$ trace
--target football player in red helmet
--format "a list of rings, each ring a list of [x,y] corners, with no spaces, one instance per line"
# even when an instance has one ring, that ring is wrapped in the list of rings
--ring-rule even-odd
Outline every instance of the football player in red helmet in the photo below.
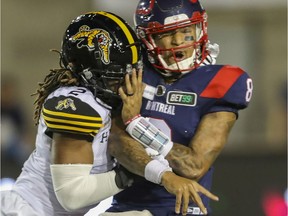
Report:
[[[207,28],[207,14],[198,0],[140,0],[135,13],[136,32],[143,43],[144,51],[144,69],[143,80],[146,86],[144,91],[141,110],[122,117],[130,137],[119,128],[112,127],[113,133],[119,133],[117,142],[109,142],[110,153],[124,166],[130,171],[137,173],[140,169],[145,169],[145,178],[137,179],[131,187],[114,196],[114,201],[112,205],[103,216],[108,216],[110,212],[122,212],[125,216],[130,210],[138,211],[138,215],[171,216],[180,213],[184,215],[196,215],[211,214],[212,210],[209,205],[209,198],[200,194],[207,211],[200,207],[193,201],[181,206],[176,204],[178,200],[166,191],[158,177],[164,171],[163,164],[169,165],[176,174],[187,178],[196,180],[206,189],[211,190],[213,171],[213,164],[223,149],[240,110],[246,108],[251,100],[253,89],[252,80],[246,72],[239,67],[228,65],[216,65],[216,58],[220,52],[217,44],[211,44],[208,39]],[[133,99],[137,100],[137,94],[129,97],[133,106]],[[152,162],[145,163],[147,156],[153,158]],[[141,148],[146,154],[141,155],[137,153]]]

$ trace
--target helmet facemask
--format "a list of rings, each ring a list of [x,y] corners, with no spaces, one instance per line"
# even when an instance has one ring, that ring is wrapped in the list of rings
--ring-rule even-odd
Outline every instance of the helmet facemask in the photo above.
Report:
[[[132,74],[133,68],[140,69],[142,66],[142,61],[137,62],[139,63],[132,65],[128,64],[124,67],[120,65],[111,65],[106,69],[98,70],[100,69],[86,69],[79,73],[81,77],[82,84],[93,91],[94,95],[96,95],[98,99],[100,99],[107,104],[113,108],[117,107],[121,103],[121,99],[118,92],[119,88],[124,85],[125,81],[125,74]]]
[[[190,19],[184,14],[178,15],[173,17],[169,17],[168,21],[171,20],[175,21],[176,18],[183,18],[183,20],[162,25],[158,27],[156,22],[152,24],[147,28],[138,27],[138,36],[140,36],[145,45],[147,49],[148,54],[148,58],[150,62],[154,67],[158,69],[161,74],[165,76],[172,76],[176,73],[184,74],[192,70],[197,67],[203,62],[207,55],[206,48],[206,44],[208,39],[206,29],[206,18],[207,18],[205,13],[201,15],[197,13],[197,14]],[[185,30],[190,28],[194,28],[194,32],[195,36],[183,33],[183,41],[185,42],[179,45],[175,45],[169,48],[160,47],[157,43],[157,37],[163,38],[170,35],[171,37],[179,31],[185,32]],[[184,54],[189,48],[193,50],[188,56]],[[171,58],[170,61],[164,56],[167,55]]]

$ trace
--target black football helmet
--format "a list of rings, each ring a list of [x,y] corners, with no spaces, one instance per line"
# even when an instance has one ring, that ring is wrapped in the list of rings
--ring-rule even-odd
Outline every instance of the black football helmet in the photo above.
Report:
[[[66,31],[62,42],[61,59],[63,66],[76,74],[81,79],[81,84],[91,89],[95,96],[113,108],[119,106],[121,99],[118,94],[118,88],[123,84],[124,80],[125,74],[131,72],[133,68],[141,67],[141,46],[132,28],[121,17],[109,12],[99,11],[97,12],[90,12],[79,16],[71,22]]]
[[[151,64],[156,68],[165,76],[171,76],[191,71],[198,66],[204,61],[208,54],[207,49],[208,38],[207,29],[207,15],[204,9],[198,0],[140,0],[136,9],[134,16],[134,20],[138,37],[142,40],[148,53],[148,58]],[[192,25],[196,25],[196,37],[194,42],[188,45],[184,45],[168,49],[164,49],[156,45],[154,39],[155,35],[167,34],[167,32]],[[183,60],[177,56],[180,51],[189,48],[193,48],[194,52],[192,56]],[[170,55],[174,58],[175,64],[169,65],[164,59],[162,54],[166,52],[170,52]]]

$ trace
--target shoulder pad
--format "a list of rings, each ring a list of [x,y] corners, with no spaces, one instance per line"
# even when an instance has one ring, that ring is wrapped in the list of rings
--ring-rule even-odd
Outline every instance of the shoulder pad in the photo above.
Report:
[[[235,82],[244,72],[241,68],[230,66],[223,66],[215,75],[210,81],[206,87],[202,92],[200,96],[203,97],[218,98],[222,98],[230,88]]]
[[[253,86],[252,80],[245,71],[244,72],[241,68],[227,65],[225,65],[217,71],[206,87],[199,96],[203,97],[212,98],[218,99],[222,101],[221,103],[228,104],[235,106],[235,108],[240,109],[247,107],[250,101],[252,96]]]
[[[101,127],[103,127],[102,120],[101,116],[95,108],[90,105],[93,104],[88,101],[86,96],[85,98],[86,100],[81,99],[81,97],[77,97],[74,95],[65,94],[59,95],[55,94],[54,96],[48,98],[45,102],[43,106],[42,113],[44,120],[49,132],[63,132],[74,133],[91,136],[95,136],[98,132]],[[95,98],[92,97],[91,100]]]

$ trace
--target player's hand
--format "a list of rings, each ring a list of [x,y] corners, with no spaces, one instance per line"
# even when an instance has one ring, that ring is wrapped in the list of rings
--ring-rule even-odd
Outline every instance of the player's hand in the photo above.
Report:
[[[125,86],[119,88],[119,93],[121,98],[123,102],[122,115],[122,119],[124,123],[136,116],[136,115],[140,113],[140,111],[142,104],[142,97],[144,90],[145,86],[146,85],[142,83],[142,69],[139,69],[137,73],[135,68],[134,70],[133,68],[132,75],[126,74],[125,79]]]
[[[213,194],[206,189],[195,181],[178,176],[172,172],[165,172],[162,177],[162,184],[169,193],[176,195],[175,211],[178,215],[180,213],[180,209],[183,215],[186,215],[189,203],[189,201],[192,201],[198,205],[201,210],[204,214],[207,214],[207,211],[198,193],[201,193],[205,195],[215,201],[219,201],[218,197]],[[182,206],[182,211],[181,209]]]

